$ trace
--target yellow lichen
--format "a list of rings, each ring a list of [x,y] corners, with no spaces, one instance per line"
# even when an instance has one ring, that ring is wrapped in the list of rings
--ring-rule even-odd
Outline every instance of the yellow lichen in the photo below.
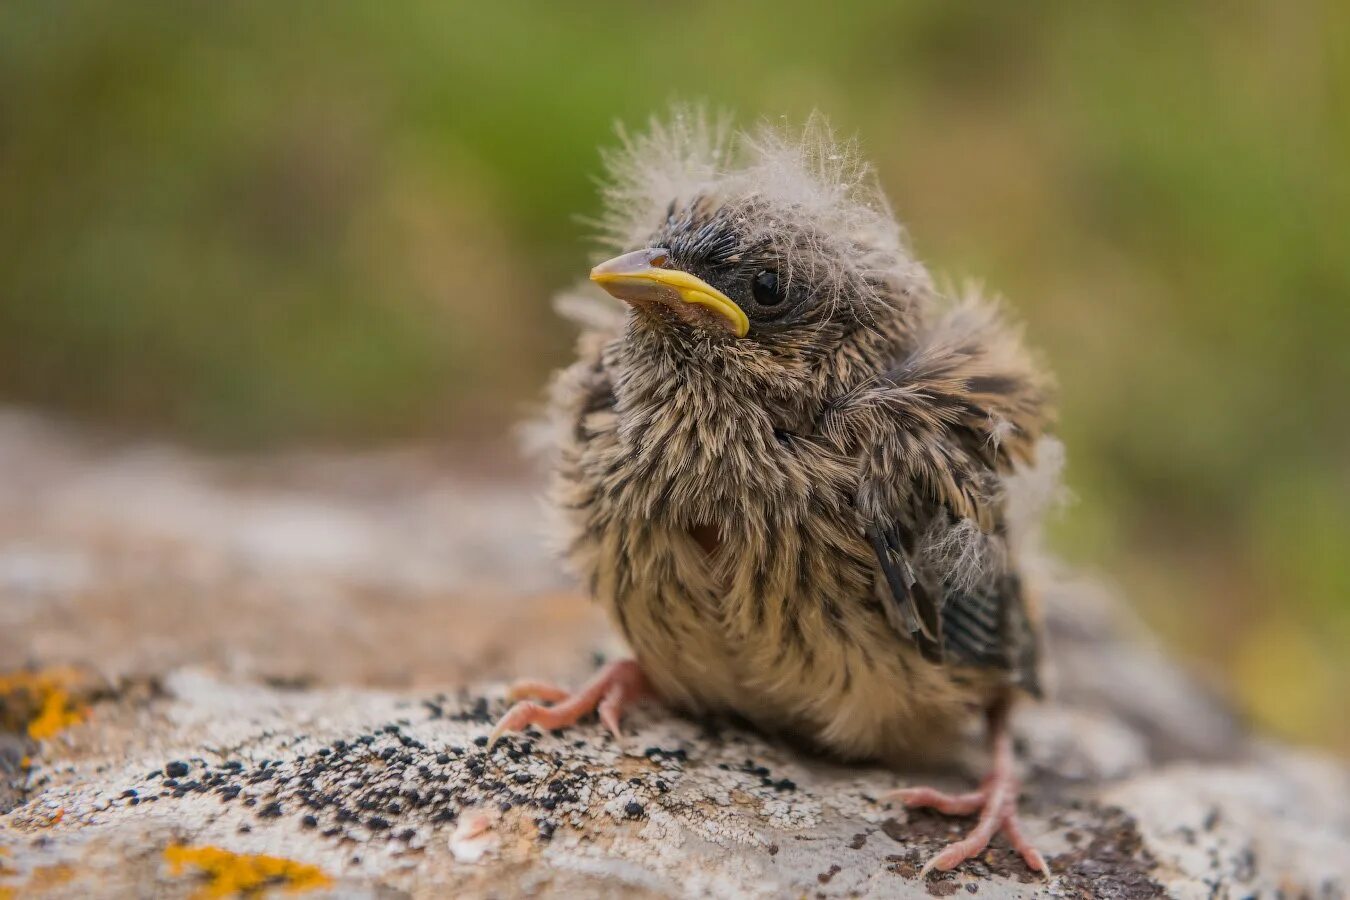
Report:
[[[71,689],[81,680],[77,672],[63,667],[43,670],[11,672],[0,676],[0,727],[26,730],[29,737],[37,741],[47,740],[65,729],[84,721],[89,713],[88,707],[77,701]]]
[[[0,878],[17,875],[18,872],[4,863],[3,859],[0,859]],[[0,885],[0,900],[12,900],[15,896],[14,888]],[[9,855],[8,848],[0,846],[0,857],[5,857]]]
[[[45,896],[51,893],[54,889],[67,884],[75,878],[76,872],[75,868],[66,864],[56,864],[36,867],[30,873],[26,882],[14,889],[16,895],[21,891],[24,896]]]
[[[164,850],[164,858],[176,876],[186,867],[192,867],[205,874],[208,880],[195,895],[200,898],[217,898],[257,892],[270,887],[281,887],[292,893],[331,886],[331,880],[317,867],[282,858],[264,855],[244,855],[209,846],[171,845]]]

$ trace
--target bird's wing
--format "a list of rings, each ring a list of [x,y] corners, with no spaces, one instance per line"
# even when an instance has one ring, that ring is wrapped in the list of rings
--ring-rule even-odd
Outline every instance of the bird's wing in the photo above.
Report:
[[[966,306],[953,311],[925,334],[916,349],[893,370],[844,401],[851,408],[836,420],[836,427],[851,431],[862,463],[858,499],[864,529],[879,563],[878,589],[892,624],[930,660],[944,664],[1003,670],[1011,681],[1036,692],[1036,634],[1016,566],[1009,553],[1002,479],[1034,458],[1034,446],[1049,420],[1044,380],[1021,352],[1014,334],[986,311]],[[958,552],[935,553],[951,535]]]
[[[881,571],[878,588],[888,620],[898,633],[910,640],[928,661],[959,667],[994,669],[1007,673],[1009,681],[1039,696],[1037,634],[1030,619],[1020,578],[1010,564],[1001,564],[999,573],[965,585],[957,578],[935,578],[918,553],[913,531],[899,520],[869,521],[864,526]]]
[[[957,589],[946,594],[941,614],[943,661],[953,665],[995,669],[1007,672],[1010,681],[1035,695],[1040,696],[1037,634],[1029,616],[1020,578],[1013,571],[1006,571],[996,578],[974,589]]]
[[[884,587],[883,607],[892,626],[911,640],[930,661],[939,662],[943,659],[943,631],[941,598],[933,595],[925,584],[919,580],[912,561],[913,534],[897,522],[869,521],[864,528],[882,571]]]

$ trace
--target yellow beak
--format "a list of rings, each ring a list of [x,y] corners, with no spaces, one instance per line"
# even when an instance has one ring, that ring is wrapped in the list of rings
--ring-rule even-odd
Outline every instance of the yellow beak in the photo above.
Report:
[[[688,303],[707,308],[725,318],[728,328],[738,337],[743,337],[749,332],[749,322],[745,313],[727,296],[697,277],[685,271],[662,267],[669,255],[665,248],[649,248],[625,254],[600,264],[591,271],[590,278],[613,296],[626,302]]]

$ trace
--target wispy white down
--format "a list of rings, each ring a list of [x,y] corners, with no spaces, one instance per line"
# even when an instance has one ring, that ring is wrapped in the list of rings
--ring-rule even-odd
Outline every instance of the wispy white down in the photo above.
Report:
[[[1042,526],[1048,517],[1068,504],[1072,497],[1068,488],[1063,485],[1062,476],[1066,458],[1065,449],[1061,441],[1051,436],[1044,436],[1037,442],[1034,465],[1018,469],[1004,480],[1009,538],[1013,550],[1022,555],[1038,552]]]
[[[787,279],[806,278],[818,289],[839,296],[846,292],[867,302],[897,296],[880,285],[901,286],[900,297],[915,283],[929,284],[927,273],[909,254],[902,227],[896,222],[870,166],[860,159],[855,142],[837,140],[821,115],[812,115],[800,129],[766,123],[747,130],[733,130],[726,116],[713,116],[698,108],[677,107],[666,119],[653,118],[645,132],[636,135],[619,128],[620,146],[604,154],[607,174],[603,190],[604,209],[599,221],[602,242],[609,253],[643,247],[666,217],[672,203],[678,208],[700,197],[731,211],[738,219],[747,241],[767,241],[783,260]]]

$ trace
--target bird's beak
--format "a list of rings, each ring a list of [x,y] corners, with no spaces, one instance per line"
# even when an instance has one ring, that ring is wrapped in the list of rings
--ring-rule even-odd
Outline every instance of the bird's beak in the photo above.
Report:
[[[628,253],[609,260],[591,269],[590,278],[613,296],[626,302],[635,303],[653,302],[670,304],[679,303],[693,304],[710,310],[725,319],[728,328],[738,337],[744,337],[749,332],[749,322],[745,313],[726,295],[692,274],[678,269],[664,267],[669,255],[665,248],[649,248]]]

